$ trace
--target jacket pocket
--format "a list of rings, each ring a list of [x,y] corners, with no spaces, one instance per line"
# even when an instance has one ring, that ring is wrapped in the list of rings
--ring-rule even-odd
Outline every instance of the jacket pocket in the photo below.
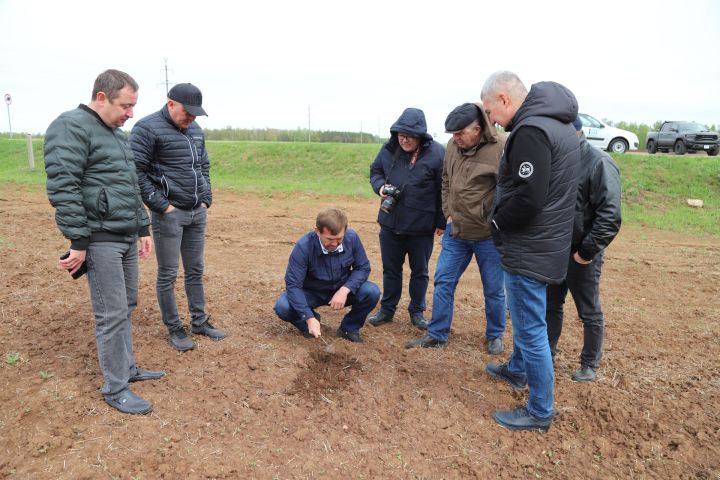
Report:
[[[163,194],[166,198],[169,198],[170,188],[170,186],[165,175],[161,175],[160,182]]]
[[[96,200],[96,209],[98,216],[98,218],[101,223],[107,218],[110,207],[109,196],[105,188],[101,188],[98,192]]]

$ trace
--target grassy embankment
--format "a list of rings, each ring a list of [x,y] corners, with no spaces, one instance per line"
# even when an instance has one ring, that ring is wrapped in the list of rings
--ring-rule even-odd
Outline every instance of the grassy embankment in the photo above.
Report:
[[[369,165],[376,155],[379,145],[362,144],[231,142],[208,142],[214,188],[268,194],[283,192],[305,192],[323,195],[372,196],[367,179]],[[656,228],[693,234],[720,235],[720,157],[628,154],[615,157],[622,171],[624,223],[645,225]],[[0,139],[0,186],[4,197],[14,189],[34,188],[41,191],[45,181],[41,140],[34,141],[36,169],[33,173],[28,170],[25,139]],[[703,209],[694,209],[686,205],[686,198],[700,198],[706,203]]]

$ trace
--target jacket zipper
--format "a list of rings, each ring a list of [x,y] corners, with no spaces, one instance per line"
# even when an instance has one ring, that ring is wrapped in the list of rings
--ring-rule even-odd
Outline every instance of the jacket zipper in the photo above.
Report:
[[[199,199],[197,192],[198,190],[198,175],[195,169],[195,164],[197,156],[198,158],[197,152],[193,143],[187,135],[183,134],[183,135],[188,143],[191,154],[192,160],[191,167],[194,174],[195,180],[194,196],[195,198],[194,207],[198,205]]]

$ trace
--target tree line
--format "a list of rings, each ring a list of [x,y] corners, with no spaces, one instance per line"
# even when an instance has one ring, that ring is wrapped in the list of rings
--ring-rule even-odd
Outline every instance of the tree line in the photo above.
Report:
[[[331,131],[320,131],[304,129],[289,130],[269,128],[259,129],[248,129],[234,128],[229,126],[223,129],[204,129],[207,140],[244,141],[291,142],[344,143],[356,143],[379,144],[388,139],[365,132]],[[641,151],[645,148],[647,133],[651,131],[659,131],[663,121],[657,121],[650,125],[643,123],[621,121],[617,122],[603,118],[603,122],[610,126],[630,131],[638,135]],[[710,131],[720,132],[720,125],[712,124],[707,126]],[[13,134],[15,138],[24,138],[25,133],[17,132]],[[0,138],[9,138],[9,132],[0,133]],[[42,138],[43,134],[34,134],[34,138]]]
[[[381,143],[385,140],[375,135],[365,132],[329,131],[319,131],[303,129],[288,130],[268,128],[262,129],[245,129],[228,127],[221,129],[204,129],[207,140],[242,141],[294,142],[342,143]]]

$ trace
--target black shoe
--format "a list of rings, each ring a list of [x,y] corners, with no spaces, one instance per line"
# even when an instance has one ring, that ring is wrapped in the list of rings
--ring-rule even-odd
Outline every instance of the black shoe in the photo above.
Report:
[[[423,316],[422,312],[418,312],[416,313],[411,313],[410,318],[412,325],[421,330],[427,330],[428,322]]]
[[[448,341],[439,340],[432,337],[428,334],[427,334],[422,337],[411,341],[405,344],[405,348],[418,348],[416,347],[425,348],[432,348],[430,347],[442,348],[446,347]]]
[[[349,332],[345,330],[341,327],[339,327],[336,333],[337,337],[346,339],[354,343],[363,343],[363,340],[358,332]]]
[[[509,411],[496,411],[494,414],[495,421],[500,425],[511,430],[525,430],[543,432],[547,432],[552,424],[552,417],[547,419],[543,419],[536,417],[529,412],[525,406],[521,406]]]
[[[367,323],[375,327],[379,326],[383,324],[388,323],[393,321],[393,315],[389,315],[385,313],[380,309],[376,314],[368,318]]]
[[[487,348],[488,354],[493,355],[498,355],[504,351],[504,347],[502,338],[498,337],[490,340],[487,343]]]
[[[195,344],[187,335],[183,327],[182,329],[171,331],[169,334],[168,341],[171,346],[176,349],[180,351],[184,351],[191,350],[195,348]]]
[[[162,378],[165,376],[165,372],[159,371],[152,371],[144,369],[138,368],[136,370],[136,374],[130,377],[128,381],[131,382],[135,382],[147,380],[154,380]]]
[[[491,363],[486,365],[486,371],[492,378],[505,381],[511,385],[514,390],[523,390],[527,388],[527,379],[521,376],[512,374],[508,371],[507,363],[501,364],[495,364]]]
[[[590,382],[596,380],[596,371],[590,367],[583,366],[572,374],[571,379],[574,382]]]
[[[204,323],[199,326],[192,326],[191,331],[193,334],[206,336],[211,339],[217,341],[222,340],[226,336],[223,331],[212,326],[209,321],[205,321]]]
[[[134,414],[146,414],[152,411],[153,407],[152,403],[135,394],[130,389],[126,389],[119,393],[114,395],[104,395],[105,401],[112,407],[123,413]]]

